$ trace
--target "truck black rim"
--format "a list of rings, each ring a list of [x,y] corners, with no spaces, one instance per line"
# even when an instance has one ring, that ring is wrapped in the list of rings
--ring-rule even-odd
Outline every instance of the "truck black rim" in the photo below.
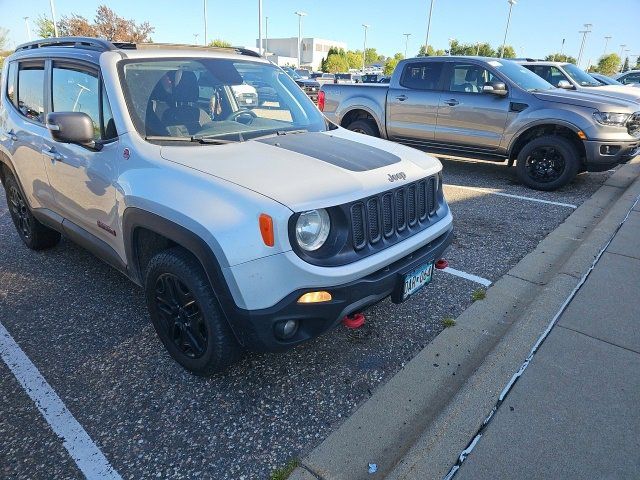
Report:
[[[29,239],[31,236],[31,218],[26,203],[16,185],[11,185],[9,192],[9,200],[11,213],[15,221],[18,231],[25,239]]]
[[[542,146],[534,149],[525,160],[525,165],[528,176],[538,182],[547,183],[557,180],[561,176],[565,169],[566,165],[564,157],[555,147],[549,146]]]
[[[161,327],[165,332],[167,338],[185,356],[192,359],[196,359],[202,356],[207,351],[208,338],[206,325],[200,308],[192,293],[178,277],[172,274],[167,273],[159,276],[156,282],[156,304],[161,320]]]

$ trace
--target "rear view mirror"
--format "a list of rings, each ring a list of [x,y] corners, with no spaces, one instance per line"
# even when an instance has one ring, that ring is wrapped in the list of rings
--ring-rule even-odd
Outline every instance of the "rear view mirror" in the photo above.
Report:
[[[64,143],[71,143],[83,145],[88,145],[94,143],[94,127],[92,119],[86,113],[80,112],[52,112],[47,115],[46,120],[46,126],[54,140]]]
[[[569,81],[565,80],[560,80],[557,85],[558,88],[565,89],[572,89],[573,87]]]
[[[505,83],[501,82],[492,82],[484,85],[482,89],[483,93],[489,93],[495,95],[502,96],[506,96],[508,93],[507,88]]]

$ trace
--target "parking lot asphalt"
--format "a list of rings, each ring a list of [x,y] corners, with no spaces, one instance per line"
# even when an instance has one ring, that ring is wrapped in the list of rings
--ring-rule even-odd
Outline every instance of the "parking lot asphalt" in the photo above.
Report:
[[[457,317],[469,304],[477,283],[439,271],[431,284],[401,306],[385,301],[366,311],[367,324],[353,332],[342,327],[284,354],[250,355],[224,374],[202,380],[187,373],[168,357],[150,324],[140,289],[85,251],[65,239],[51,251],[31,252],[21,244],[6,210],[4,192],[0,190],[0,321],[42,374],[119,474],[126,478],[266,478],[274,470],[313,447],[441,331],[444,317]],[[574,210],[570,207],[543,203],[458,187],[491,188],[507,194],[580,206],[606,179],[610,173],[584,174],[559,192],[537,192],[518,185],[512,168],[492,163],[444,160],[445,193],[453,211],[456,231],[455,240],[445,257],[455,269],[495,281],[530,251]],[[15,478],[80,477],[80,471],[4,363],[0,362],[0,476]]]

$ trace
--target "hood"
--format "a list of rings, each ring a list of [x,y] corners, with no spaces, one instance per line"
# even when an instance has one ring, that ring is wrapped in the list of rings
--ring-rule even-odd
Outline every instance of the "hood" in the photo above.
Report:
[[[618,85],[605,85],[607,86],[585,87],[587,93],[589,93],[622,99],[640,104],[640,89],[633,89],[626,86]]]
[[[559,89],[552,89],[554,90],[531,92],[534,96],[540,100],[572,105],[588,108],[601,111],[613,111],[623,113],[633,113],[638,110],[640,106],[634,102],[628,101],[618,97],[612,97],[594,94],[582,91],[575,91]]]
[[[231,182],[266,196],[296,211],[342,204],[388,190],[402,184],[412,182],[441,170],[440,161],[422,152],[376,138],[354,133],[343,129],[327,132],[293,134],[222,145],[161,146],[161,156],[165,159]]]

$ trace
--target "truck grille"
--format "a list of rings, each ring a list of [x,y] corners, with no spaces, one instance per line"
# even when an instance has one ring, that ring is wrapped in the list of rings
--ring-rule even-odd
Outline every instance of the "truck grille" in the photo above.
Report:
[[[637,138],[640,138],[640,112],[635,112],[631,116],[627,122],[627,129],[629,134]]]
[[[316,86],[303,86],[303,91],[311,98],[314,103],[317,103],[318,95],[320,88]]]
[[[353,249],[362,250],[367,244],[374,245],[383,240],[387,240],[393,242],[393,238],[405,233],[410,234],[421,230],[430,224],[431,217],[435,215],[438,205],[438,179],[435,175],[424,179],[355,203],[350,207]]]

